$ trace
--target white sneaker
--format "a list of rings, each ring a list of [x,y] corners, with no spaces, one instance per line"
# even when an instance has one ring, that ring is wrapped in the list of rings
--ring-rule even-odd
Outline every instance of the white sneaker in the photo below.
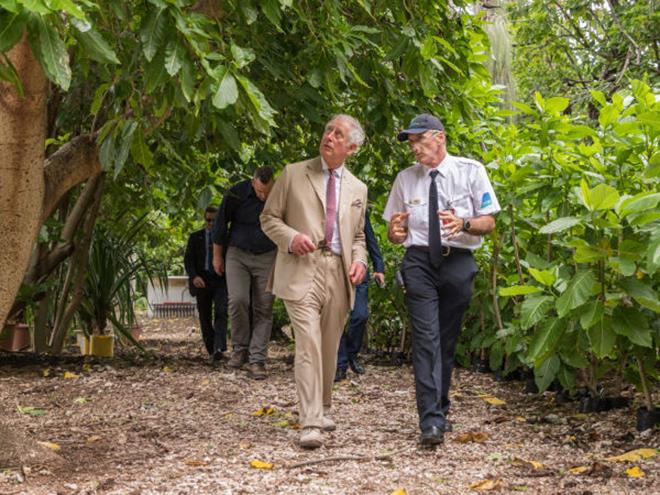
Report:
[[[308,428],[304,428],[300,436],[299,441],[300,446],[306,448],[318,448],[322,446],[323,441],[323,437],[321,432],[319,428],[313,427]]]
[[[336,423],[329,417],[324,415],[322,423],[322,427],[323,431],[330,432],[336,430]]]

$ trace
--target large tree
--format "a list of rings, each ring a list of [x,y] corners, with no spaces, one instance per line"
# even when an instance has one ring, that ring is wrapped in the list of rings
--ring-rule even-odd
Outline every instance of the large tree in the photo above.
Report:
[[[3,174],[3,225],[9,225],[3,253],[15,253],[0,263],[0,323],[5,320],[21,283],[34,286],[50,277],[60,263],[87,246],[97,209],[93,207],[102,187],[147,194],[154,184],[184,185],[197,170],[192,149],[213,150],[216,156],[206,175],[211,176],[222,166],[254,160],[282,163],[313,152],[324,121],[335,111],[349,111],[366,123],[370,141],[368,151],[357,158],[356,168],[368,172],[375,160],[387,179],[396,172],[398,151],[392,152],[390,137],[397,126],[419,110],[431,110],[444,115],[459,135],[467,131],[485,103],[493,98],[483,63],[487,41],[478,22],[461,2],[333,2],[144,0],[91,2],[0,0],[0,52],[13,54],[0,62],[3,93],[22,105],[30,105],[32,87],[22,73],[24,61],[32,60],[32,70],[49,78],[48,98],[30,119],[33,150],[44,149],[44,134],[37,137],[32,131],[44,121],[48,157],[16,160],[6,153],[2,159],[12,162],[1,171],[15,170],[28,183],[46,185],[32,188],[21,203],[11,200]],[[72,257],[77,262],[55,306],[70,304],[80,292],[85,256]],[[25,135],[13,123],[0,145],[24,146]],[[35,250],[36,233],[54,211],[54,215]],[[101,170],[115,179],[112,187],[95,178]],[[30,218],[30,223],[4,222],[22,215]],[[59,324],[59,342],[72,313]],[[374,191],[384,190],[386,181],[374,181]],[[87,180],[84,189],[74,186]]]

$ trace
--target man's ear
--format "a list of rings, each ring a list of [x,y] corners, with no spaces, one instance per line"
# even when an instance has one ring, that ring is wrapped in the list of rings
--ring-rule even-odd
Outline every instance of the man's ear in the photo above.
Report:
[[[357,150],[358,149],[358,145],[354,143],[349,147],[349,155],[350,155],[354,154]]]

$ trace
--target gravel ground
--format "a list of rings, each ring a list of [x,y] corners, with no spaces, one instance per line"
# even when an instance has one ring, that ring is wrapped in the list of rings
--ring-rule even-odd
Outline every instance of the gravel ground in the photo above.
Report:
[[[71,358],[49,362],[25,357],[0,357],[0,418],[13,428],[57,451],[59,462],[43,461],[0,469],[0,494],[266,494],[393,494],[451,494],[474,493],[593,494],[658,493],[658,458],[652,450],[639,461],[618,462],[607,459],[635,449],[658,449],[659,431],[636,432],[633,408],[578,415],[575,402],[556,407],[553,394],[526,395],[521,382],[496,382],[493,376],[459,368],[455,374],[452,416],[454,431],[446,435],[444,444],[433,451],[419,447],[412,372],[410,367],[381,367],[368,364],[366,376],[353,375],[335,387],[333,413],[339,429],[327,435],[324,447],[310,452],[297,447],[297,415],[291,351],[285,346],[272,345],[268,380],[257,382],[223,365],[212,369],[204,356],[193,319],[147,320],[142,341],[155,355],[144,358],[127,349],[111,360]],[[270,470],[251,466],[252,460],[272,464]]]

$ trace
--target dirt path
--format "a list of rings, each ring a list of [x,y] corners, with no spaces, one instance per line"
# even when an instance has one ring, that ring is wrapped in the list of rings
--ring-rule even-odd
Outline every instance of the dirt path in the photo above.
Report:
[[[551,494],[658,493],[659,455],[636,462],[613,462],[605,459],[638,448],[658,448],[660,434],[635,432],[633,409],[586,415],[577,414],[575,404],[556,407],[551,393],[541,396],[525,395],[519,382],[499,383],[489,376],[462,369],[457,370],[453,399],[454,432],[446,435],[444,445],[436,450],[419,449],[411,368],[366,366],[368,373],[359,379],[352,375],[336,387],[333,417],[339,425],[322,449],[310,453],[296,446],[296,401],[290,350],[280,347],[273,348],[269,380],[252,382],[243,371],[236,372],[224,366],[212,370],[202,356],[193,320],[150,321],[145,335],[147,347],[158,349],[159,358],[142,358],[130,353],[119,359],[86,363],[81,359],[58,365],[9,363],[0,356],[0,417],[39,441],[57,444],[63,462],[61,466],[46,465],[0,470],[0,494],[271,494],[388,494],[403,488],[410,494],[453,494],[485,492]],[[272,463],[273,469],[256,469],[249,464],[254,460]],[[632,478],[625,471],[638,465],[645,476]],[[499,406],[487,403],[485,394],[505,402]],[[583,466],[587,471],[576,475],[568,470]],[[256,414],[270,407],[271,414]]]

